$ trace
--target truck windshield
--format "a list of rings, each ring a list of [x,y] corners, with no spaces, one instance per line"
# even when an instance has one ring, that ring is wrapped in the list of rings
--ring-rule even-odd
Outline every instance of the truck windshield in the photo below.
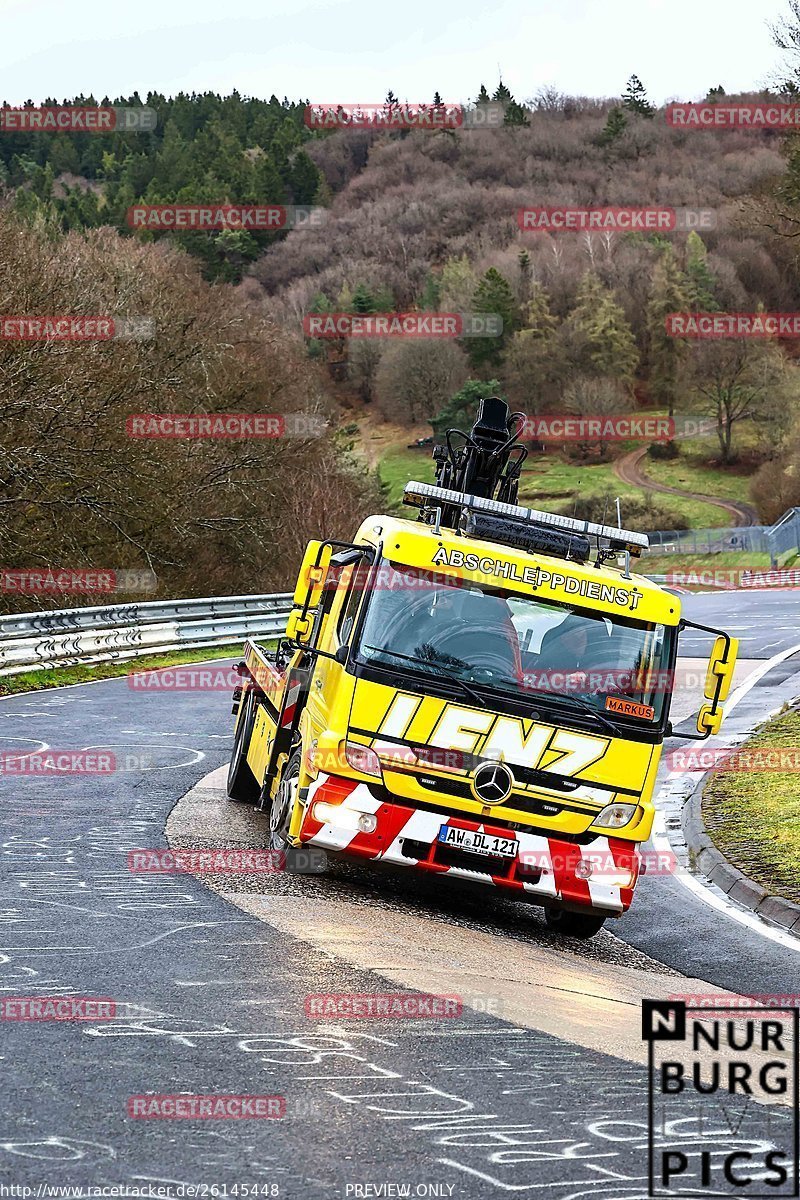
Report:
[[[361,663],[400,669],[417,678],[451,676],[488,692],[497,691],[530,707],[532,703],[546,707],[549,700],[582,707],[588,704],[602,714],[647,724],[660,721],[669,691],[669,668],[673,631],[666,626],[538,599],[493,586],[486,586],[383,561],[370,595],[359,638],[358,659]]]

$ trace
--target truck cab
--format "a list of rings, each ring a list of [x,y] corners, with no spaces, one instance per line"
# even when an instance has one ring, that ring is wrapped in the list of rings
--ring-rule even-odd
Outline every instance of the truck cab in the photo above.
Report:
[[[631,555],[642,548],[643,535],[613,527],[595,526],[451,487],[410,482],[404,498],[421,512],[417,522],[387,515],[367,517],[351,543],[311,542],[300,572],[286,638],[273,655],[248,642],[234,705],[238,720],[228,788],[232,800],[254,802],[269,813],[271,847],[286,852],[302,847],[488,885],[543,907],[550,927],[585,938],[629,907],[640,870],[640,846],[650,835],[654,814],[652,795],[669,713],[680,629],[684,628],[679,598],[630,570]],[[717,634],[697,736],[716,732],[735,663],[736,643],[720,630]]]

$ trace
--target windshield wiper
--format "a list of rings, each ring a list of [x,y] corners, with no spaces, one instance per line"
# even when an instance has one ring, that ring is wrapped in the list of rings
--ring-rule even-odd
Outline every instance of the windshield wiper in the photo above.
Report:
[[[486,701],[479,693],[464,680],[450,671],[442,664],[434,660],[427,659],[417,656],[398,652],[385,648],[364,644],[364,649],[371,650],[381,654],[387,654],[395,658],[428,667],[432,667],[440,674],[460,687],[466,695],[470,696],[478,706],[486,708]]]
[[[560,703],[577,708],[582,712],[594,718],[602,726],[612,732],[615,736],[619,736],[619,731],[613,723],[591,703],[576,696],[568,696],[563,694],[540,691],[537,688],[537,693],[553,700],[556,704]]]

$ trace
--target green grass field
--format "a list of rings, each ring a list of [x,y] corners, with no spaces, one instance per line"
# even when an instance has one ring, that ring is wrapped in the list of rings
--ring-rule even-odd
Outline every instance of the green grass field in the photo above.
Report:
[[[641,502],[646,495],[642,490],[620,482],[614,472],[613,463],[583,465],[570,463],[551,456],[533,456],[527,460],[520,484],[519,502],[535,507],[556,509],[568,507],[569,498],[576,493],[581,494],[605,492],[621,498],[624,521],[625,497],[632,497]],[[388,486],[387,507],[392,512],[401,512],[403,487],[410,478],[433,483],[434,466],[429,447],[413,450],[403,448],[390,449],[381,460],[378,470],[379,478]],[[684,500],[679,497],[654,496],[654,504],[683,514],[692,528],[707,528],[728,524],[728,518],[723,510],[701,502]],[[647,472],[652,464],[647,459]],[[600,510],[596,518],[603,518]],[[609,520],[615,515],[609,512]]]
[[[769,724],[740,750],[783,750],[795,764],[795,770],[754,770],[754,761],[743,754],[739,770],[721,770],[714,775],[703,796],[702,813],[709,834],[725,856],[747,876],[770,892],[800,903],[800,876],[797,865],[800,854],[800,763],[800,713],[793,711]]]
[[[429,446],[413,450],[398,448],[388,451],[381,460],[378,470],[380,482],[388,486],[387,507],[390,512],[401,512],[404,507],[402,503],[403,488],[409,480],[433,483],[435,474],[433,461]],[[411,510],[405,509],[406,515]]]
[[[749,483],[752,473],[751,468],[715,468],[698,458],[682,454],[680,458],[672,460],[653,459],[646,455],[641,465],[645,474],[656,483],[725,499],[749,503]],[[722,524],[726,518],[722,512]]]

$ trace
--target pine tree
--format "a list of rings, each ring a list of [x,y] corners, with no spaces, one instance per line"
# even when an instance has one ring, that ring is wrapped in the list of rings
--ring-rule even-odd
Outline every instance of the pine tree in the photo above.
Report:
[[[481,84],[479,93],[475,103],[478,105],[485,105],[491,103],[491,97],[484,84]]]
[[[385,101],[386,105],[393,106],[399,103],[398,99],[391,89],[387,93]]]
[[[620,138],[624,133],[628,124],[627,119],[623,111],[617,107],[613,107],[610,111],[605,126],[597,138],[597,143],[601,146],[610,146]]]
[[[708,252],[702,239],[696,231],[692,231],[687,238],[687,251],[686,274],[688,282],[688,299],[693,311],[712,311],[718,308],[715,292],[716,280],[708,265],[707,258]]]
[[[438,311],[441,301],[441,289],[439,279],[430,271],[426,277],[425,285],[421,294],[419,304],[420,308],[424,311]]]
[[[661,255],[653,271],[646,321],[650,394],[659,406],[666,406],[670,417],[674,415],[679,379],[679,369],[686,350],[685,342],[668,334],[666,324],[668,314],[686,311],[689,307],[688,281],[677,263],[673,249],[670,245]]]
[[[313,199],[313,206],[328,208],[333,202],[333,192],[324,175],[320,173],[320,179],[315,193]]]
[[[356,287],[352,294],[351,311],[358,314],[371,314],[378,311],[375,302],[375,298],[369,288],[361,282]]]
[[[628,80],[622,102],[624,109],[652,120],[656,111],[655,106],[651,104],[647,98],[646,89],[635,73]]]
[[[559,400],[565,365],[562,348],[556,334],[558,322],[551,312],[548,294],[540,284],[533,283],[531,299],[524,308],[521,328],[514,334],[508,346],[504,366],[504,377],[513,403],[531,414],[540,412]]]
[[[438,90],[436,90],[434,95],[433,102],[434,107],[441,107],[444,103],[442,98]]]
[[[322,174],[304,150],[299,150],[293,156],[289,170],[288,182],[291,189],[294,203],[299,205],[312,204]]]
[[[539,283],[533,283],[531,293],[531,297],[525,308],[520,332],[520,336],[529,336],[544,342],[550,342],[558,326],[558,321],[551,311],[548,293]]]
[[[490,365],[496,367],[500,365],[503,348],[510,337],[519,326],[519,315],[517,303],[508,280],[495,268],[489,268],[480,281],[475,291],[472,303],[472,310],[477,313],[497,314],[502,319],[502,333],[496,337],[470,337],[466,348],[472,365],[477,369]]]
[[[332,300],[323,292],[318,292],[311,299],[308,310],[310,314],[315,314],[330,313],[334,311],[334,305]]]
[[[266,153],[260,153],[254,158],[251,170],[251,185],[245,198],[261,204],[281,204],[285,200],[286,190],[282,179],[270,154]]]
[[[582,277],[577,291],[576,304],[573,314],[579,321],[590,320],[593,312],[605,295],[606,290],[598,275],[593,271],[587,271]]]
[[[502,103],[504,114],[504,126],[528,126],[529,122],[527,114],[524,108],[516,102],[510,90],[501,80],[491,100]]]
[[[31,190],[43,201],[48,201],[52,198],[52,194],[55,180],[52,166],[48,163],[46,167],[36,167],[31,178]]]
[[[623,310],[614,297],[613,293],[605,287],[595,273],[589,271],[582,280],[578,295],[578,303],[572,315],[575,328],[580,336],[585,340],[589,363],[596,374],[632,384],[639,358],[634,335]]]
[[[439,282],[440,290],[440,301],[446,311],[467,312],[471,304],[478,281],[476,274],[470,264],[467,255],[463,254],[459,257],[449,257],[443,266]]]
[[[632,384],[639,361],[639,356],[633,332],[622,308],[609,293],[604,299],[595,314],[589,330],[589,339],[592,347],[591,356],[593,364],[600,374],[623,382]]]
[[[518,269],[519,275],[518,294],[518,298],[521,305],[526,305],[531,298],[532,276],[532,263],[528,249],[522,248],[518,255]]]

